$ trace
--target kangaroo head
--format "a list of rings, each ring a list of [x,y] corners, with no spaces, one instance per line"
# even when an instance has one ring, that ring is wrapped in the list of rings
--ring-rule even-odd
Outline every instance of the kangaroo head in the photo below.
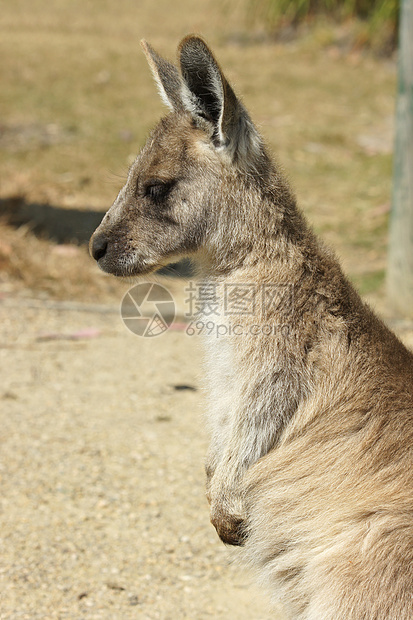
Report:
[[[159,56],[145,41],[142,45],[163,100],[170,109],[170,113],[160,121],[130,169],[126,183],[92,237],[90,244],[90,252],[103,270],[118,276],[130,276],[147,274],[188,255],[210,264],[212,270],[225,253],[223,245],[240,255],[235,245],[248,247],[248,226],[239,225],[239,220],[243,221],[240,193],[245,196],[245,187],[251,178],[259,178],[262,182],[269,173],[270,164],[261,140],[242,103],[238,100],[206,43],[197,36],[188,36],[181,43],[178,49],[180,71],[173,65]],[[227,241],[221,243],[224,230]]]

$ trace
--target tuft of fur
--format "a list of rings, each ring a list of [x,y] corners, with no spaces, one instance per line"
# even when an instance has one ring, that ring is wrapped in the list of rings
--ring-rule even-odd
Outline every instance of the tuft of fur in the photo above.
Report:
[[[91,251],[102,269],[116,275],[143,276],[176,259],[189,255],[197,266],[204,288],[213,292],[220,332],[214,331],[206,340],[206,375],[210,403],[206,416],[212,439],[205,467],[212,522],[224,542],[241,547],[238,554],[257,571],[294,620],[411,620],[413,612],[413,356],[363,302],[343,274],[336,259],[313,234],[296,205],[295,198],[277,165],[273,163],[243,104],[238,100],[211,51],[201,37],[190,35],[178,47],[179,69],[159,56],[147,43],[142,44],[162,97],[171,113],[160,121],[131,168],[127,182],[91,239]],[[226,290],[253,286],[255,306],[253,313],[227,313]],[[268,292],[272,303],[262,303]],[[206,311],[200,320],[211,320]]]

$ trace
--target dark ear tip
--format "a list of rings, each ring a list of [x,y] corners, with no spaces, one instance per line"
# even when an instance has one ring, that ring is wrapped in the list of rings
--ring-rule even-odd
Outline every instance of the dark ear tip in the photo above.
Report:
[[[140,43],[149,65],[155,77],[158,72],[157,67],[162,60],[161,58],[151,45],[143,38]]]
[[[202,48],[207,51],[211,54],[209,47],[203,37],[197,34],[189,34],[182,39],[178,47],[178,54],[180,55],[184,49],[191,48]]]
[[[140,44],[147,59],[152,59],[156,56],[156,52],[155,51],[152,47],[145,39],[141,39]]]

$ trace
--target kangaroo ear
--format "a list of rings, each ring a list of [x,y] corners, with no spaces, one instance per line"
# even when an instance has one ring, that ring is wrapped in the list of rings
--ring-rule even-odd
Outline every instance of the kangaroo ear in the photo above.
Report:
[[[190,35],[181,41],[178,51],[182,75],[190,93],[185,88],[182,92],[182,97],[185,107],[195,117],[200,117],[205,119],[213,125],[213,139],[216,146],[228,145],[231,141],[239,115],[243,109],[226,79],[212,53],[204,41],[198,36]]]
[[[184,86],[182,79],[176,67],[172,64],[159,56],[151,46],[145,40],[141,40],[141,44],[159,90],[162,99],[167,106],[173,111],[184,111],[185,109],[182,99],[181,93]]]

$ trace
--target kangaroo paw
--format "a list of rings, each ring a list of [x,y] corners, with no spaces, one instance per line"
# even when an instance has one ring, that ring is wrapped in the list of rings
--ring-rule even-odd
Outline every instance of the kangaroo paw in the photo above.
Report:
[[[234,514],[230,514],[221,509],[211,509],[211,523],[215,528],[220,539],[226,544],[236,546],[244,546],[247,535],[245,524],[245,519],[241,516]]]

